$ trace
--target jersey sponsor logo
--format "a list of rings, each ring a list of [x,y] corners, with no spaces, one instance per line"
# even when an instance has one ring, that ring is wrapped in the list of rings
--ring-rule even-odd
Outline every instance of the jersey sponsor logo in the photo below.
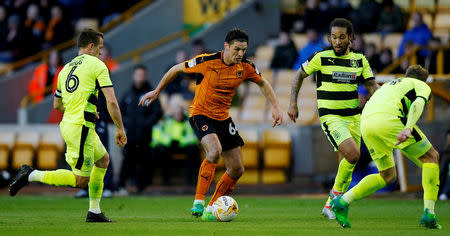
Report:
[[[202,127],[202,131],[207,131],[208,130],[208,126],[207,125],[203,125]]]
[[[332,78],[334,82],[339,83],[349,83],[357,79],[357,75],[356,72],[333,72],[332,74]]]
[[[193,59],[188,62],[188,67],[191,68],[195,66],[196,64],[196,58]]]

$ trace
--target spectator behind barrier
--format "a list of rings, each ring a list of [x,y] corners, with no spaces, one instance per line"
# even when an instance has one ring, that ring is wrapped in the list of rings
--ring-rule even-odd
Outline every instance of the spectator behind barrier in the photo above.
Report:
[[[112,73],[118,69],[120,69],[120,64],[113,59],[111,55],[112,51],[111,47],[107,44],[104,44],[100,58],[106,65],[110,72],[111,73]]]
[[[377,26],[377,30],[383,34],[393,32],[403,32],[404,30],[404,17],[402,12],[400,8],[395,4],[394,4],[393,0],[383,0],[382,5],[381,3],[382,9]]]
[[[371,64],[372,69],[375,74],[379,72],[382,68],[381,67],[379,55],[377,52],[377,49],[375,44],[373,43],[369,43],[365,46],[364,53],[364,54],[369,62],[370,66]]]
[[[56,89],[58,77],[58,75],[64,64],[63,63],[60,54],[56,50],[52,50],[49,54],[48,60],[40,65],[34,70],[32,78],[29,85],[29,93],[32,97],[32,103],[40,103],[45,96],[53,94]]]
[[[271,61],[270,67],[273,69],[291,69],[296,60],[298,55],[297,50],[292,40],[286,32],[280,32],[279,35],[278,44],[275,48],[274,56],[273,57]]]
[[[164,91],[169,97],[174,94],[180,94],[182,95],[184,99],[192,100],[194,97],[194,90],[190,90],[190,83],[194,83],[194,88],[195,86],[195,81],[193,77],[185,73],[181,73],[170,83],[167,86]],[[167,71],[174,65],[181,63],[187,60],[187,54],[185,50],[181,49],[176,52],[175,61],[167,67]]]
[[[407,30],[404,34],[401,42],[398,49],[398,57],[400,57],[406,53],[405,49],[406,43],[411,42],[417,46],[427,46],[429,41],[432,37],[432,33],[428,27],[423,21],[421,13],[416,12],[412,15],[413,21],[413,25],[411,29]],[[418,54],[422,57],[425,57],[429,54],[428,50],[421,50]]]
[[[160,163],[163,180],[163,185],[170,185],[171,170],[173,165],[172,162],[172,154],[186,154],[185,163],[186,174],[185,179],[186,185],[193,185],[194,176],[194,166],[197,166],[197,139],[189,123],[188,115],[186,113],[186,105],[181,95],[173,95],[170,100],[169,103],[170,110],[168,115],[155,126],[153,127],[152,134],[152,140],[150,144],[155,153],[154,157]]]
[[[133,74],[133,85],[125,94],[122,98],[120,104],[123,120],[127,135],[128,141],[124,149],[124,157],[122,163],[119,182],[119,194],[123,195],[127,194],[125,187],[128,179],[135,176],[138,192],[140,193],[144,191],[149,182],[150,173],[148,173],[148,168],[151,155],[149,145],[152,139],[152,127],[162,118],[162,111],[159,100],[153,101],[149,107],[145,106],[138,106],[139,101],[146,92],[152,89],[147,80],[147,72],[146,67],[142,65],[135,66]]]
[[[306,35],[308,39],[308,40],[307,44],[302,48],[300,49],[298,53],[298,57],[293,66],[292,69],[297,70],[298,70],[303,63],[312,55],[316,52],[322,50],[326,45],[324,41],[323,41],[321,37],[319,37],[318,32],[314,29],[309,29],[306,31]]]

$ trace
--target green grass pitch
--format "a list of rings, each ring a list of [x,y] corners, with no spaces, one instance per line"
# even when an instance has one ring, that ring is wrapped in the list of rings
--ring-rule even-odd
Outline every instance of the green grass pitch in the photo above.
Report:
[[[173,196],[157,197],[152,196],[115,198],[102,200],[102,209],[106,215],[117,222],[112,224],[84,223],[88,205],[88,199],[76,199],[66,196],[23,196],[11,197],[3,195],[0,199],[0,235],[91,235],[95,236],[106,235],[211,235],[358,235],[426,235],[431,234],[450,235],[450,201],[441,201],[437,203],[437,211],[440,222],[444,229],[439,231],[435,230],[428,230],[418,226],[418,221],[422,213],[422,201],[409,199],[365,199],[355,203],[350,209],[351,229],[341,229],[334,220],[327,220],[320,215],[325,199],[314,199],[295,197],[266,197],[234,196],[239,205],[240,213],[233,222],[204,222],[189,215],[189,210],[192,203],[192,197],[188,196],[177,197]]]

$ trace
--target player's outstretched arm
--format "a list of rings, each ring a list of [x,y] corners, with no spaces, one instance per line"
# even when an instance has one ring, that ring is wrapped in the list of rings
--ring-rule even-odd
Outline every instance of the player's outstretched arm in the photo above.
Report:
[[[60,112],[64,112],[64,107],[62,101],[62,99],[58,97],[54,97],[53,108],[62,111]]]
[[[279,107],[279,104],[274,91],[270,84],[265,79],[261,79],[257,84],[260,88],[263,94],[271,103],[273,107],[272,114],[273,120],[274,118],[273,124],[273,128],[277,125],[281,125],[282,123],[282,113]]]
[[[423,111],[426,102],[424,98],[420,97],[417,97],[413,102],[411,105],[410,109],[407,116],[407,122],[404,130],[400,132],[397,138],[398,142],[396,145],[398,145],[403,142],[407,140],[410,136],[411,135],[411,131],[419,119]]]
[[[116,132],[115,136],[116,144],[120,147],[121,147],[125,146],[127,142],[127,138],[125,133],[120,110],[119,105],[116,98],[113,87],[105,87],[101,89],[104,95],[105,95],[107,106],[108,111],[116,127]]]
[[[138,105],[139,106],[149,106],[159,95],[162,90],[171,82],[181,73],[185,72],[184,63],[180,63],[176,65],[175,65],[170,69],[166,73],[161,80],[155,90],[153,90],[145,94],[140,101]]]
[[[292,82],[290,104],[287,112],[290,119],[291,119],[294,123],[298,117],[298,107],[297,103],[298,95],[300,89],[303,81],[309,75],[302,69],[304,68],[300,68],[297,72]]]
[[[373,95],[373,94],[380,86],[376,83],[375,79],[369,79],[371,80],[366,80],[364,83],[364,85],[370,94]]]

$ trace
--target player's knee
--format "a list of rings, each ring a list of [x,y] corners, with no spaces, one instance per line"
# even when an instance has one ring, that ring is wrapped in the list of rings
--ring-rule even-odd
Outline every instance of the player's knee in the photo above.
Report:
[[[430,161],[434,163],[439,164],[439,154],[434,148],[430,150],[430,159],[431,159]]]
[[[215,163],[217,163],[220,157],[222,151],[220,147],[216,147],[218,148],[213,148],[210,150],[208,150],[207,154],[206,158],[207,156],[208,161]]]
[[[394,183],[397,177],[397,176],[396,172],[394,168],[392,168],[385,171],[381,171],[380,174],[382,178],[383,178],[387,185]]]
[[[359,150],[355,150],[346,155],[346,158],[348,162],[352,164],[356,164],[358,162],[360,155],[360,154]]]
[[[91,178],[87,177],[78,177],[80,178],[76,178],[76,187],[79,188],[84,188],[88,186],[89,180]]]
[[[246,169],[242,166],[238,167],[236,167],[231,169],[230,173],[230,177],[234,178],[235,179],[239,179],[243,174],[245,170]]]
[[[96,166],[100,168],[107,168],[109,164],[110,160],[109,154],[108,153],[104,153],[106,154],[100,159],[96,162],[95,163]]]

